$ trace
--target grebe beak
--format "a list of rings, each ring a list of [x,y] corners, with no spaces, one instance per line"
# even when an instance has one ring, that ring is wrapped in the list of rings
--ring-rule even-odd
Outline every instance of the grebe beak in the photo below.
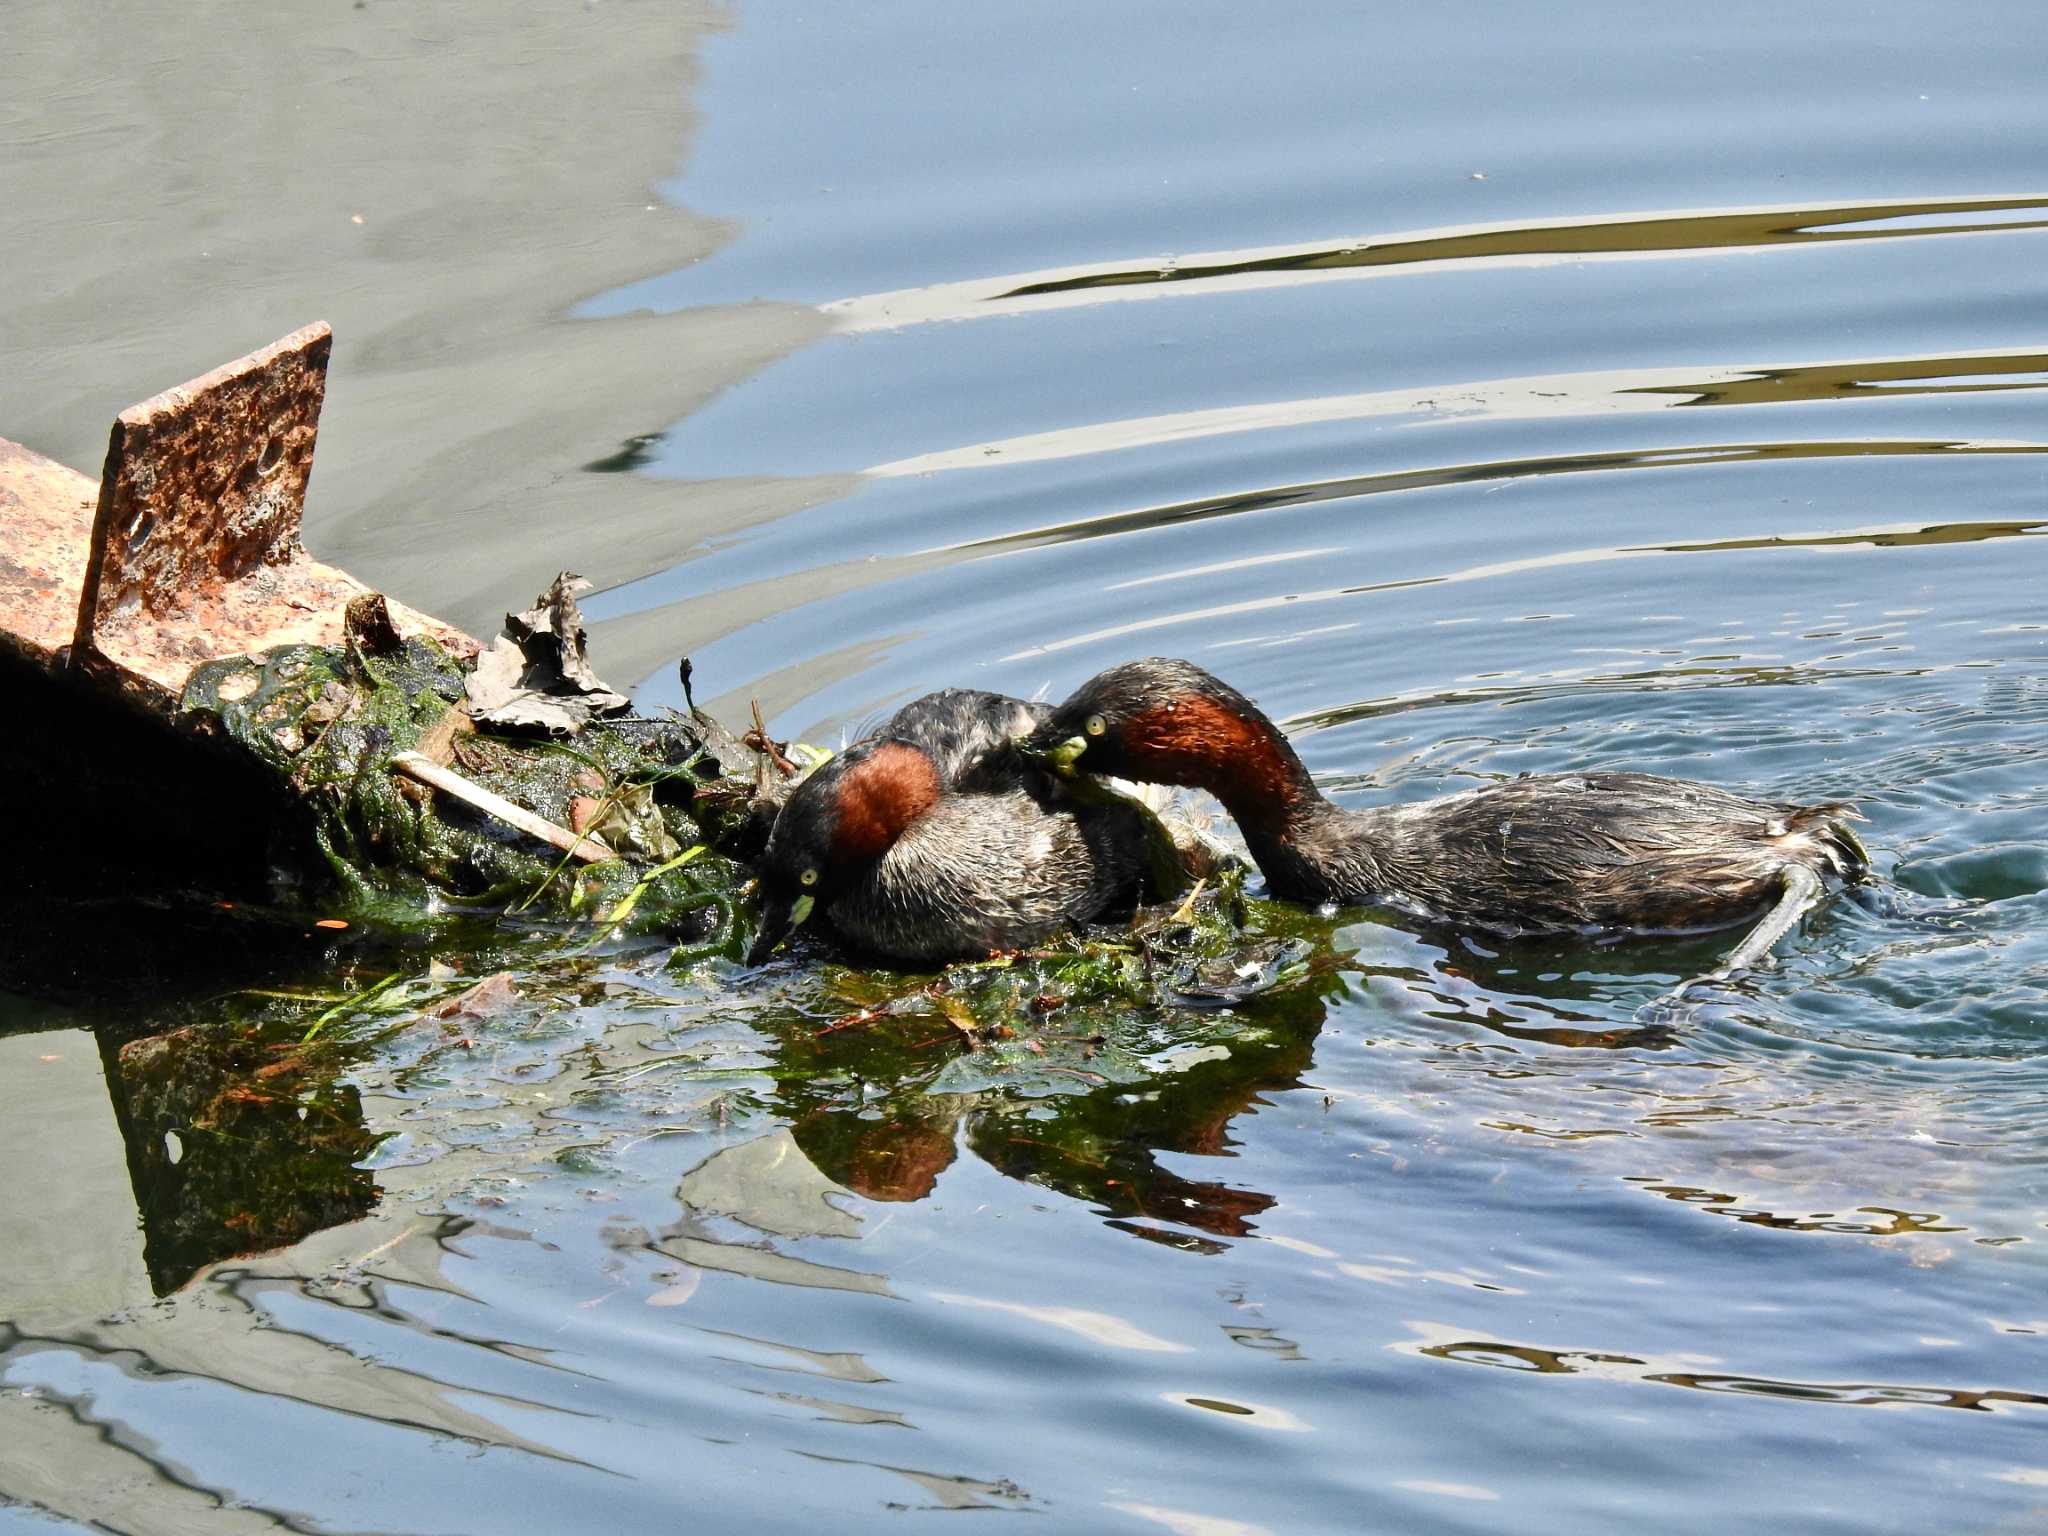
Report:
[[[1075,775],[1077,762],[1086,752],[1089,742],[1085,736],[1077,735],[1051,745],[1039,745],[1035,737],[1020,737],[1017,742],[1019,750],[1028,758],[1045,765],[1066,778]]]
[[[812,895],[802,894],[790,899],[777,894],[770,894],[764,906],[761,925],[747,953],[745,964],[758,967],[798,927],[810,916],[815,904]]]

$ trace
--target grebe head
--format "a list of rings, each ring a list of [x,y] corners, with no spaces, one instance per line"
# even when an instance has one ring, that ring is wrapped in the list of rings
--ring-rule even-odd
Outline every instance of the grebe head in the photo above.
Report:
[[[760,963],[820,905],[827,906],[892,847],[914,819],[936,804],[942,793],[938,770],[927,753],[905,742],[884,739],[856,744],[813,772],[784,803],[759,863],[762,898],[761,925],[746,958],[750,966]]]
[[[1230,804],[1234,799],[1282,805],[1306,790],[1308,778],[1281,733],[1247,697],[1194,664],[1173,658],[1152,658],[1112,667],[1086,682],[1023,742],[1026,749],[1064,772],[1082,771],[1210,790]]]

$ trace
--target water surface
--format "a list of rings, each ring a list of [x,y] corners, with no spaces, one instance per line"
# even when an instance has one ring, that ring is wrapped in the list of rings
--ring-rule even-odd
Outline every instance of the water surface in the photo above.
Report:
[[[1000,1509],[1087,1531],[2032,1529],[2048,1519],[2048,838],[2048,429],[2048,111],[2038,81],[2048,24],[2035,6],[1521,10],[1048,6],[972,16],[929,4],[801,12],[743,1],[702,55],[699,138],[665,195],[735,230],[711,255],[576,302],[571,328],[671,315],[742,326],[752,300],[810,315],[819,337],[675,420],[622,411],[603,454],[536,443],[533,470],[628,488],[678,559],[590,528],[597,652],[654,704],[680,702],[676,657],[729,718],[759,696],[777,732],[833,743],[876,711],[945,683],[1056,694],[1131,655],[1189,655],[1261,700],[1339,799],[1416,799],[1502,775],[1597,765],[1691,775],[1773,796],[1858,800],[1882,880],[1811,917],[1768,969],[1707,993],[1674,1037],[1643,1033],[1638,1014],[1717,956],[1717,943],[1495,945],[1359,913],[1260,917],[1315,944],[1314,974],[1229,1015],[1147,1017],[1094,1057],[1045,1029],[1052,1070],[969,1052],[930,1014],[847,1028],[866,994],[809,950],[756,973],[629,953],[569,968],[464,1043],[420,1030],[362,1048],[349,1072],[382,1201],[373,1215],[106,1314],[45,1308],[0,1338],[0,1405],[43,1459],[0,1453],[1,1530],[99,1518],[140,1531],[205,1508],[227,1528],[501,1531],[726,1517],[766,1530]],[[344,947],[328,963],[371,979],[410,961]]]

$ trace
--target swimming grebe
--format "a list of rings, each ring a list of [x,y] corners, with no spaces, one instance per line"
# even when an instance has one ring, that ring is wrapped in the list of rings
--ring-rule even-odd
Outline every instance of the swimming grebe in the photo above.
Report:
[[[948,689],[906,704],[875,736],[849,747],[798,785],[781,808],[760,863],[764,915],[747,963],[758,964],[816,908],[828,911],[841,936],[877,955],[908,961],[946,961],[1031,945],[1135,901],[1148,870],[1150,819],[1134,805],[1071,803],[1052,778],[1017,753],[1015,739],[1050,717],[1051,707],[976,690]]]
[[[1206,789],[1233,815],[1273,894],[1307,902],[1383,902],[1507,935],[1612,930],[1684,933],[1765,917],[1724,969],[1754,962],[1819,896],[1823,876],[1852,881],[1867,872],[1867,857],[1847,822],[1858,814],[1847,804],[1798,805],[1747,799],[1710,786],[1635,772],[1532,775],[1411,805],[1349,810],[1327,801],[1280,730],[1246,697],[1191,662],[1156,658],[1113,667],[1088,681],[1035,728],[1024,747],[1062,768]]]

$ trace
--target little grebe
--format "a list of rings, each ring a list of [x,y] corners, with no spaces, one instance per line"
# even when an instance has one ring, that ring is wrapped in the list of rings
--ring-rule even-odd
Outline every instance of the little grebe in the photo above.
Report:
[[[1411,805],[1349,810],[1327,801],[1280,730],[1244,695],[1187,661],[1157,658],[1113,667],[1085,683],[1025,740],[1025,749],[1061,767],[1208,790],[1230,811],[1274,894],[1308,902],[1385,902],[1509,935],[1614,930],[1677,932],[1717,928],[1767,915],[1725,968],[1753,962],[1819,897],[1822,876],[1854,881],[1867,871],[1866,853],[1846,823],[1857,815],[1847,804],[1798,805],[1747,799],[1710,786],[1635,772],[1532,775]]]
[[[1027,946],[1134,901],[1147,871],[1148,833],[1143,812],[1120,803],[1071,803],[1054,780],[1016,752],[1015,739],[1046,720],[1051,707],[976,690],[948,689],[906,704],[876,735],[846,749],[798,785],[781,808],[760,863],[764,915],[747,963],[758,964],[816,908],[827,910],[840,934],[863,949],[898,960],[939,962]]]

